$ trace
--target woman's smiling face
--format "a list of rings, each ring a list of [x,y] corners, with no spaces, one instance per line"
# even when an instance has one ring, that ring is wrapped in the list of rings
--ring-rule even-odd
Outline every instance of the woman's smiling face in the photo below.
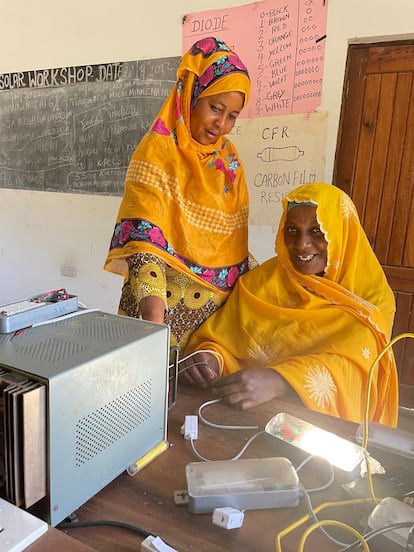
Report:
[[[313,275],[323,275],[327,264],[327,250],[328,244],[316,218],[316,207],[308,205],[300,205],[292,208],[287,212],[284,230],[284,237],[286,246],[288,250],[290,259],[296,270],[304,274]]]

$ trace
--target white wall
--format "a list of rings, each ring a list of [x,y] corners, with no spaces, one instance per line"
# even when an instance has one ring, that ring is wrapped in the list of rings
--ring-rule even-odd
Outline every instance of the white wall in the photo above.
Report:
[[[181,18],[186,13],[249,3],[238,0],[185,0],[177,1],[155,0],[143,3],[138,0],[98,1],[73,0],[65,4],[51,0],[25,0],[21,2],[2,2],[0,13],[2,28],[0,35],[0,73],[22,71],[33,69],[176,56],[181,54]],[[120,278],[106,272],[102,269],[119,204],[120,198],[0,189],[0,304],[58,287],[64,287],[78,296],[84,305],[116,313],[122,283]],[[328,112],[328,137],[326,151],[326,180],[330,181],[333,167],[344,71],[348,42],[370,37],[392,39],[411,33],[414,19],[414,0],[330,0],[329,6],[323,95],[321,109]],[[261,261],[272,255],[275,228],[256,226],[251,228],[250,246],[254,255]],[[76,267],[76,277],[61,276],[61,265]]]

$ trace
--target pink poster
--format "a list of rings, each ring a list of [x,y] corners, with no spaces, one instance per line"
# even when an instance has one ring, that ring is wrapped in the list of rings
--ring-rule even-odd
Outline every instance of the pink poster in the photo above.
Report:
[[[252,94],[248,105],[242,115],[247,118],[275,116],[313,112],[320,106],[321,100],[326,34],[328,0],[287,0],[281,3],[274,0],[263,1],[236,7],[188,14],[183,17],[183,52],[187,51],[190,46],[200,38],[213,36],[221,38],[234,48],[248,68],[252,83]]]

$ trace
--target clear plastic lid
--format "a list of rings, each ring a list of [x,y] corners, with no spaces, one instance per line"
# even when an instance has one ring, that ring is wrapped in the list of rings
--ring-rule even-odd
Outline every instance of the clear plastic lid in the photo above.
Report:
[[[221,495],[229,493],[234,494],[274,492],[276,490],[289,490],[297,488],[299,482],[297,474],[292,464],[287,458],[277,457],[273,458],[244,459],[223,461],[195,462],[191,463],[186,466],[187,489],[190,496],[196,497]]]

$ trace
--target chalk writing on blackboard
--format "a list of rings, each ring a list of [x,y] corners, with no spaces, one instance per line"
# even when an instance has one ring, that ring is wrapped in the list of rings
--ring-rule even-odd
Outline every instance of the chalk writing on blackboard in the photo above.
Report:
[[[5,188],[110,195],[122,195],[125,172],[130,158],[138,142],[148,129],[174,84],[180,57],[37,70],[0,74],[0,188]]]

